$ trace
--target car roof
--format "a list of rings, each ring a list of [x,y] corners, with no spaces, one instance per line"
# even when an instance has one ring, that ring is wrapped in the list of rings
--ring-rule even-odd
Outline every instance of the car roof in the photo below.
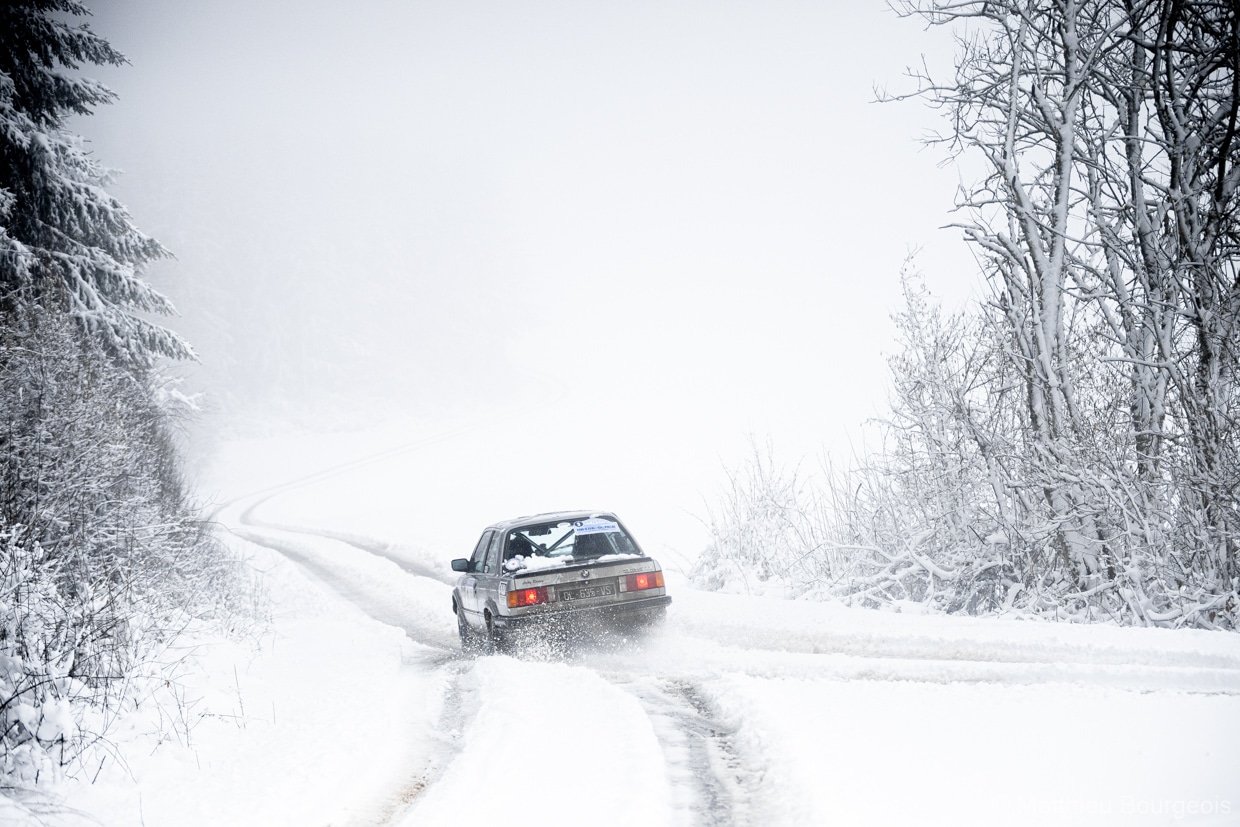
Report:
[[[620,522],[613,512],[600,510],[576,510],[574,511],[564,511],[548,512],[515,518],[495,523],[487,527],[487,530],[493,529],[508,531],[522,526],[557,522],[582,520],[594,517],[600,517]]]

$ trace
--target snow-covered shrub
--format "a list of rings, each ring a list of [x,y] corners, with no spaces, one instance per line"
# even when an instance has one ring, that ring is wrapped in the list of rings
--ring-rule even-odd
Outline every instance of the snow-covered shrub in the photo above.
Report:
[[[905,281],[907,308],[895,318],[904,338],[904,350],[892,359],[895,398],[891,416],[880,426],[884,444],[848,468],[824,467],[818,475],[804,478],[780,469],[769,451],[756,451],[742,468],[730,471],[730,485],[709,518],[713,546],[699,560],[694,579],[706,588],[753,588],[737,571],[760,583],[770,579],[786,583],[792,595],[828,596],[860,605],[877,606],[918,602],[946,611],[987,611],[1002,606],[1015,583],[1007,557],[1011,546],[1003,530],[1002,503],[995,499],[990,465],[999,460],[987,453],[994,443],[987,435],[996,425],[978,414],[993,379],[993,367],[960,317],[943,320],[918,279],[909,273]]]
[[[774,593],[797,594],[818,581],[823,563],[817,514],[809,500],[813,490],[798,474],[777,465],[770,444],[761,447],[754,443],[748,462],[728,471],[729,487],[707,520],[712,544],[699,559],[692,573],[693,579],[704,588],[737,593]]]
[[[768,591],[773,582],[793,596],[827,597],[868,607],[899,607],[913,602],[938,611],[972,613],[1014,612],[1072,620],[1236,628],[1240,605],[1236,583],[1219,576],[1226,569],[1202,551],[1194,526],[1206,521],[1199,490],[1188,484],[1186,440],[1170,440],[1156,469],[1142,466],[1128,417],[1123,359],[1107,360],[1108,339],[1084,329],[1071,344],[1077,350],[1078,434],[1047,449],[1029,436],[1027,391],[1002,323],[985,309],[944,317],[915,276],[905,274],[906,309],[896,316],[902,348],[892,359],[891,412],[878,424],[884,442],[846,469],[825,469],[818,479],[802,479],[779,468],[768,449],[730,473],[730,485],[709,517],[712,543],[692,574],[698,584],[713,589]]]
[[[71,612],[53,580],[44,574],[44,552],[37,544],[25,545],[21,528],[8,527],[0,532],[0,724],[0,779],[7,783],[36,783],[41,776],[55,772],[80,740],[73,702],[83,689],[80,683],[70,676],[76,635]]]

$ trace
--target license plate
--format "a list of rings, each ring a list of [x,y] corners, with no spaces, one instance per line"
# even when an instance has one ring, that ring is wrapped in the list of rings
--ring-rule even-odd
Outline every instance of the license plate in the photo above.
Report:
[[[560,600],[579,600],[616,595],[617,591],[615,583],[596,583],[586,587],[571,589],[559,589],[557,595]]]

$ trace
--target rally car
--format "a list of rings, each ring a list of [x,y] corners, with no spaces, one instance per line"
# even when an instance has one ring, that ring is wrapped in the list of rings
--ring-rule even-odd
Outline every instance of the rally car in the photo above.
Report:
[[[453,559],[451,568],[460,573],[451,599],[463,647],[507,648],[518,636],[594,628],[648,626],[662,619],[671,600],[666,591],[662,570],[658,562],[644,553],[614,513],[595,511],[574,511],[539,514],[495,523],[484,530],[470,558]]]

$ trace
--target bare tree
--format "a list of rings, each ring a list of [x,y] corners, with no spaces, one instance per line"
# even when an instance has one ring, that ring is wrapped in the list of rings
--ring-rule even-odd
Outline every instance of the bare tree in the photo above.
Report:
[[[1137,622],[1235,626],[1240,612],[1240,187],[1240,7],[1228,0],[908,0],[902,13],[953,28],[960,47],[954,77],[945,81],[914,71],[919,95],[947,112],[951,127],[936,143],[985,160],[985,175],[960,193],[958,225],[980,254],[991,293],[971,317],[939,319],[905,280],[909,311],[897,317],[905,349],[891,361],[895,391],[884,449],[832,484],[836,512],[818,534],[853,550],[852,560],[872,573],[833,564],[840,594],[895,595],[978,611],[1001,606]]]
[[[1194,584],[1232,601],[1237,585],[1236,359],[1240,283],[1237,279],[1237,116],[1240,51],[1235,3],[1122,0],[909,3],[905,12],[958,28],[960,51],[955,79],[945,84],[919,73],[920,93],[950,112],[953,128],[942,141],[985,158],[990,174],[961,197],[965,236],[982,251],[994,291],[990,310],[1005,322],[1011,362],[1025,387],[1024,429],[1027,465],[1006,484],[1015,489],[1037,484],[1056,552],[1083,592],[1111,582],[1138,617],[1161,615],[1144,591],[1151,567],[1174,566],[1173,585]],[[1037,542],[1036,521],[1026,521],[1022,539]],[[1114,421],[1117,405],[1127,411],[1126,421]]]
[[[1162,241],[1169,283],[1186,328],[1181,341],[1168,337],[1172,349],[1164,353],[1177,394],[1187,450],[1181,470],[1193,498],[1194,560],[1207,566],[1209,575],[1235,585],[1240,572],[1240,465],[1237,461],[1237,360],[1240,356],[1240,202],[1240,137],[1236,133],[1240,103],[1240,10],[1234,2],[1181,2],[1166,0],[1156,4],[1146,26],[1133,32],[1134,52],[1149,69],[1153,113],[1147,138],[1166,154],[1166,173],[1152,183],[1164,230]]]

